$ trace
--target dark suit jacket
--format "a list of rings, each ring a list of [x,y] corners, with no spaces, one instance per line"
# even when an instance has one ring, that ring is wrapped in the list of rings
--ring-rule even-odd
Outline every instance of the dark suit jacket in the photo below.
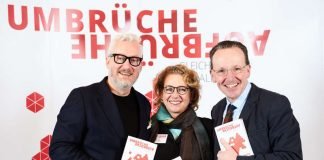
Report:
[[[60,159],[75,160],[91,159],[106,160],[120,160],[126,142],[127,136],[120,115],[119,110],[116,105],[114,98],[106,83],[107,77],[99,83],[92,84],[92,85],[75,89],[71,92],[57,117],[57,122],[54,130],[50,148],[50,156],[52,160]],[[147,99],[139,92],[135,91],[139,107],[140,116],[139,114],[139,138],[148,140],[149,136],[147,128],[150,116],[150,105]]]
[[[254,154],[254,156],[238,156],[237,160],[288,160],[302,160],[302,153],[299,124],[294,116],[289,100],[284,96],[258,87],[252,83],[252,87],[248,95],[247,100],[239,117],[243,119]],[[213,107],[211,114],[213,121],[215,127],[222,124],[223,113],[226,105],[226,99],[224,98]],[[215,139],[215,159],[217,154],[220,149],[218,142]]]

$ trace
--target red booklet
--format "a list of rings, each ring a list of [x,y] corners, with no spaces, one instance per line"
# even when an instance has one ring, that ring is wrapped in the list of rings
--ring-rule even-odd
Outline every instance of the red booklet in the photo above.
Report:
[[[122,158],[122,160],[152,160],[154,159],[155,151],[156,153],[157,144],[152,143],[141,139],[130,136],[128,136],[126,144],[124,150]]]
[[[224,146],[220,143],[220,139],[223,138],[240,156],[249,156],[254,155],[252,148],[249,141],[245,127],[242,119],[238,119],[231,122],[226,123],[219,126],[215,127],[215,130],[219,144],[220,144],[221,150],[225,150]]]

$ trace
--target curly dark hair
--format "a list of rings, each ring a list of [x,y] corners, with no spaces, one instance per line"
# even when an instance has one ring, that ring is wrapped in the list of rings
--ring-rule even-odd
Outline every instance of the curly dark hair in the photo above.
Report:
[[[191,107],[195,110],[199,109],[198,108],[198,104],[200,96],[200,89],[201,87],[199,77],[196,71],[193,70],[182,64],[176,64],[178,65],[169,66],[167,67],[158,74],[154,82],[154,91],[157,97],[155,101],[155,105],[161,105],[164,86],[164,83],[167,76],[171,74],[178,74],[182,76],[184,81],[188,86],[190,90],[190,107]]]

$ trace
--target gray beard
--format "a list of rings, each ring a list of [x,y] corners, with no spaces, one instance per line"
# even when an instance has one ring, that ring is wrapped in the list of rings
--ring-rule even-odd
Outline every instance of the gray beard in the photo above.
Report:
[[[108,78],[112,79],[112,81],[111,81],[115,87],[116,87],[121,90],[129,89],[131,88],[133,84],[129,82],[126,82],[118,80],[114,77],[111,76],[111,72],[109,70],[108,72]]]
[[[113,79],[113,81],[116,87],[119,89],[123,90],[131,88],[133,84],[132,84],[125,82],[119,81],[115,79]]]

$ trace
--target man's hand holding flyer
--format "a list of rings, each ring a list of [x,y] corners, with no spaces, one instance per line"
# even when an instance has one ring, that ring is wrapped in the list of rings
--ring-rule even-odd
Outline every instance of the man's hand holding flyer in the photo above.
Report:
[[[247,134],[242,118],[231,122],[226,123],[222,125],[215,127],[215,130],[219,144],[220,144],[221,150],[225,150],[225,149],[221,142],[221,139],[223,139],[236,151],[238,155],[243,156],[247,156],[254,155]]]

